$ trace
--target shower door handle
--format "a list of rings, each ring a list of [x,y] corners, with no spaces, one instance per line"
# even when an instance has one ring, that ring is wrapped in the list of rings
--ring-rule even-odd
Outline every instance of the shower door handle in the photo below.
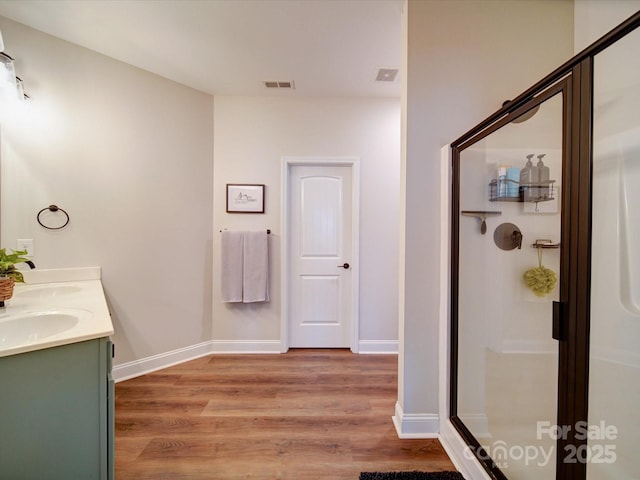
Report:
[[[553,316],[552,337],[559,341],[566,340],[565,325],[565,314],[566,304],[562,302],[553,301]]]

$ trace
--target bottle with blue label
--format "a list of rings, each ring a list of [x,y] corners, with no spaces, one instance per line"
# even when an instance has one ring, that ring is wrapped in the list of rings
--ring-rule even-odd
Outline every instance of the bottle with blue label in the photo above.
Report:
[[[506,180],[507,186],[506,193],[507,197],[514,198],[518,198],[519,194],[519,183],[520,169],[516,167],[508,167],[507,170]]]

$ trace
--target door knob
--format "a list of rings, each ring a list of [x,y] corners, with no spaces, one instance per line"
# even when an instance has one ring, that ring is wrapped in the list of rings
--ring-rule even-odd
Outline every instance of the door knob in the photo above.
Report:
[[[350,264],[345,262],[343,265],[339,265],[338,268],[350,269],[348,268],[350,268]]]

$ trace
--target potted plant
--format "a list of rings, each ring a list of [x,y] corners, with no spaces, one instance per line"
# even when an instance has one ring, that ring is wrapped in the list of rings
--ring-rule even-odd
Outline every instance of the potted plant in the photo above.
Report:
[[[7,253],[5,247],[0,250],[0,306],[4,306],[4,301],[12,298],[15,282],[24,283],[24,279],[22,273],[14,266],[19,263],[23,263],[30,262],[30,260],[24,256],[29,252],[25,251],[14,251],[11,253]]]

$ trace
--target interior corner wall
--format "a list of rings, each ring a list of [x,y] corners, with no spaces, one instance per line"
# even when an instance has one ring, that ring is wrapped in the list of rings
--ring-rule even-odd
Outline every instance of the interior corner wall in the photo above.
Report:
[[[575,11],[574,50],[576,54],[583,50],[625,20],[640,10],[640,0],[597,0],[581,1],[579,0],[575,2]]]
[[[504,100],[513,98],[567,60],[573,55],[573,1],[539,1],[462,0],[450,2],[426,0],[409,0],[405,6],[406,84],[403,93],[404,119],[402,136],[406,137],[403,156],[404,222],[401,241],[404,252],[404,273],[400,282],[401,320],[399,386],[396,426],[402,436],[430,436],[438,432],[438,369],[440,363],[438,345],[438,322],[440,311],[440,230],[441,174],[440,149],[500,108]]]
[[[261,97],[217,96],[214,102],[214,208],[213,269],[213,317],[212,334],[214,351],[280,351],[282,306],[281,297],[284,274],[280,271],[283,233],[281,227],[282,157],[358,157],[360,162],[360,344],[372,346],[380,344],[396,349],[398,332],[397,311],[399,200],[400,136],[400,103],[398,98],[306,98],[278,96]],[[220,233],[222,229],[255,230],[270,229],[270,302],[250,304],[221,303]],[[265,214],[234,214],[226,212],[226,183],[254,183],[266,185]]]
[[[211,334],[211,267],[213,135],[213,97],[1,17],[0,19],[6,50],[15,58],[16,68],[30,97],[24,117],[15,112],[3,118],[1,143],[2,183],[2,247],[14,248],[17,238],[34,239],[34,262],[38,268],[102,266],[102,281],[115,328],[116,366],[208,341]],[[45,230],[35,221],[38,210],[55,203],[69,213],[70,224],[62,230]]]

